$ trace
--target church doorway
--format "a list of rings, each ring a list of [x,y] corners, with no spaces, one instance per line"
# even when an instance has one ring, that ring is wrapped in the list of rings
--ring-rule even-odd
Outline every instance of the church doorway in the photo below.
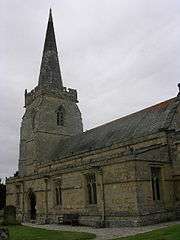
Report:
[[[30,219],[32,220],[36,220],[36,196],[34,192],[30,192],[29,195],[29,200],[30,214]]]

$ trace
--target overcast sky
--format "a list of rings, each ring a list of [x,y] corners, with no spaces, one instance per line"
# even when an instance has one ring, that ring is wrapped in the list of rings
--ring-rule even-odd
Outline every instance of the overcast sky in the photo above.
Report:
[[[48,17],[49,7],[52,6],[55,30],[64,85],[78,90],[79,104],[82,114],[84,126],[84,130],[88,129],[144,108],[177,95],[177,84],[180,79],[180,0],[174,0],[53,0],[33,0],[29,1],[19,0],[0,0],[0,107],[0,177],[10,176],[17,170],[20,122],[24,111],[24,88],[30,90],[37,85],[40,65]]]

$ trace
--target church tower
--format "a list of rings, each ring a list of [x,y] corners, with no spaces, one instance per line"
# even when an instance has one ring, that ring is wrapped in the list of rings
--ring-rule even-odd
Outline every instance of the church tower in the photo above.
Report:
[[[48,23],[45,40],[43,53],[38,84],[32,91],[28,92],[25,89],[25,113],[22,120],[20,135],[20,147],[19,170],[19,174],[20,176],[32,174],[34,171],[34,167],[36,163],[46,163],[50,160],[53,160],[54,154],[61,146],[61,143],[63,139],[76,135],[82,132],[83,130],[81,115],[80,111],[77,105],[78,102],[77,97],[77,92],[76,90],[64,87],[61,74],[58,57],[58,53],[56,43],[51,8],[50,10]]]

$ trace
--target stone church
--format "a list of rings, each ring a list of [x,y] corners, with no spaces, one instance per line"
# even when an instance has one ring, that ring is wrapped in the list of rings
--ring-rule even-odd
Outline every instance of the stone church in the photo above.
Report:
[[[25,111],[22,121],[20,133],[20,147],[18,172],[14,176],[7,179],[7,205],[15,205],[18,219],[27,222],[31,221],[41,223],[60,223],[65,220],[70,223],[77,222],[82,225],[99,226],[135,226],[176,219],[180,218],[180,90],[177,96],[137,112],[84,132],[81,115],[78,105],[77,90],[64,87],[60,69],[51,10],[50,11],[40,71],[38,85],[29,92],[25,89]]]

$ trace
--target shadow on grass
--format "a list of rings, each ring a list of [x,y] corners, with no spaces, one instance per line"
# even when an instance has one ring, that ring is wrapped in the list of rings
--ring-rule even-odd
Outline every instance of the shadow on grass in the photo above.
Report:
[[[97,236],[94,234],[77,232],[55,231],[56,230],[48,230],[37,228],[22,226],[8,226],[9,231],[10,235],[10,240],[86,240],[93,239]]]

